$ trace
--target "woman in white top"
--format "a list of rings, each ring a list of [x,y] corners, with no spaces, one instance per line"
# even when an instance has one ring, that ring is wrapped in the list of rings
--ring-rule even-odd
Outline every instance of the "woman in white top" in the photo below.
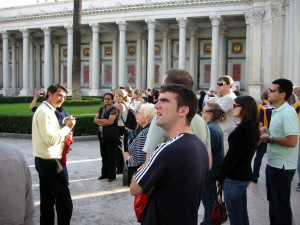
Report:
[[[118,175],[123,173],[124,163],[123,154],[124,152],[128,152],[128,132],[125,128],[124,120],[125,122],[128,114],[129,105],[129,101],[127,92],[123,89],[119,89],[115,91],[116,102],[117,101],[118,102],[117,107],[119,111],[119,116],[118,123],[119,131],[118,148],[116,156],[116,163],[117,171]]]

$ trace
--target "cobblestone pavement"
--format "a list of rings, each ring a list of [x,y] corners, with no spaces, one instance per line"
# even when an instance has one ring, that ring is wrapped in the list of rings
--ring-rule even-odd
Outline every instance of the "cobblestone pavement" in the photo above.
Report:
[[[97,178],[100,175],[101,161],[99,150],[99,143],[95,140],[88,141],[77,141],[72,145],[73,150],[68,155],[68,167],[70,182],[70,189],[73,201],[74,207],[71,225],[86,225],[90,224],[113,225],[133,225],[138,224],[135,219],[135,215],[133,209],[133,197],[129,194],[128,187],[122,187],[122,175],[118,175],[116,181],[109,183],[105,180],[98,181]],[[266,199],[265,180],[264,170],[265,168],[265,157],[261,169],[261,176],[257,184],[251,183],[248,189],[248,211],[250,220],[250,224],[257,225],[265,225],[269,224],[268,215],[268,203]],[[34,223],[39,225],[39,193],[38,176],[34,166],[34,158],[32,154],[32,145],[31,140],[5,137],[0,137],[0,140],[6,142],[14,144],[20,147],[30,167],[33,180],[33,190],[35,206],[35,214]],[[292,184],[292,192],[291,199],[295,224],[300,224],[300,193],[295,190],[298,177],[297,171]],[[202,220],[203,214],[203,206],[201,205],[199,212],[199,224]]]

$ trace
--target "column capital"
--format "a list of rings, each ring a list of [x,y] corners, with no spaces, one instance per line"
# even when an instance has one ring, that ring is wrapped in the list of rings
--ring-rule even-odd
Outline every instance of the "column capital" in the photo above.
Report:
[[[162,36],[164,37],[168,37],[170,34],[171,29],[169,28],[163,28],[165,29],[161,29]]]
[[[253,23],[257,22],[261,22],[262,21],[265,14],[265,10],[255,10],[251,12],[251,22]]]
[[[139,38],[143,38],[144,34],[145,33],[143,29],[140,29],[136,31],[136,37]]]
[[[96,23],[91,23],[93,24],[90,24],[91,29],[92,27],[92,32],[95,33],[99,33],[100,29],[100,24]]]
[[[220,27],[219,34],[222,35],[226,35],[227,34],[227,30],[228,30],[226,25],[221,25]]]
[[[115,40],[119,38],[119,32],[117,31],[115,31],[111,33],[112,39]]]
[[[215,16],[217,15],[213,16],[210,16],[211,23],[213,26],[217,26],[220,25],[221,21],[221,17],[219,16]]]
[[[17,43],[17,41],[15,37],[13,36],[11,39],[11,45],[16,45]]]
[[[176,18],[176,19],[178,23],[180,28],[186,28],[188,21],[189,20],[185,17],[178,17],[180,18]]]
[[[20,31],[22,34],[23,38],[28,38],[30,34],[30,31],[26,29],[20,29]]]
[[[156,23],[155,19],[147,19],[145,22],[147,23],[148,29],[155,29]]]
[[[126,31],[127,27],[127,22],[125,21],[119,21],[115,23],[118,25],[119,31]]]
[[[198,28],[196,27],[189,27],[187,28],[190,35],[191,36],[195,36],[197,34],[198,30]]]
[[[73,25],[66,25],[64,26],[67,31],[68,34],[73,34]]]
[[[1,31],[2,38],[4,39],[8,39],[9,37],[9,32],[7,31]]]
[[[251,14],[248,12],[244,14],[246,24],[249,25],[251,22]]]
[[[281,4],[281,8],[282,16],[285,16],[286,14],[286,9],[290,4],[290,0],[282,0]]]
[[[40,28],[43,30],[45,36],[50,36],[51,34],[51,30],[52,32],[51,28],[47,27]]]

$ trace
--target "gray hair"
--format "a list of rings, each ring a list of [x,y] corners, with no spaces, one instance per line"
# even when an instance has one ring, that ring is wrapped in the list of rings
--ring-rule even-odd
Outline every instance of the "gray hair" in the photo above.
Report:
[[[148,104],[142,104],[140,110],[144,109],[144,113],[146,117],[147,116],[149,115],[151,117],[151,121],[156,115],[156,109],[154,108],[154,104],[150,103],[146,103]]]

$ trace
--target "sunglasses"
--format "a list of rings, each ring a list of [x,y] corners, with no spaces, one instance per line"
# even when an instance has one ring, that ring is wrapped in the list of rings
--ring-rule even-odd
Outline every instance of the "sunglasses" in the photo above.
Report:
[[[273,93],[277,91],[279,91],[279,90],[271,88],[269,88],[269,90],[272,94]]]
[[[228,85],[226,83],[217,83],[218,86]]]
[[[233,108],[240,107],[242,106],[239,104],[233,104]]]

